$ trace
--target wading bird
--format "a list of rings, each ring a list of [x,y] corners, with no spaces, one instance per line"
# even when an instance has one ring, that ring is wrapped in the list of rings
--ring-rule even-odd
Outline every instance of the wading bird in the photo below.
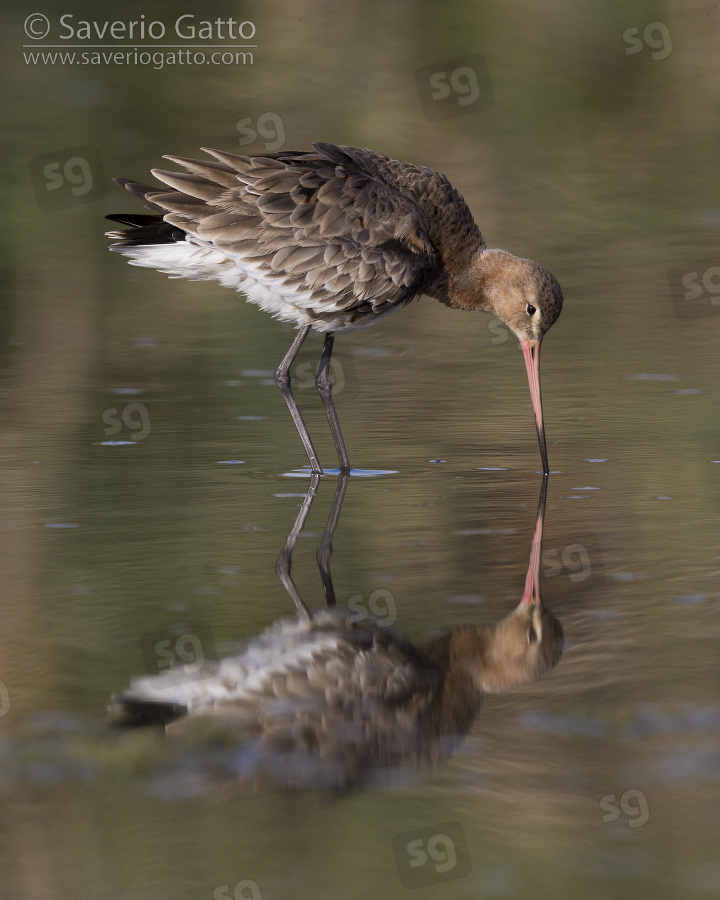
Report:
[[[132,227],[107,233],[116,242],[111,248],[130,258],[132,264],[157,269],[179,279],[214,280],[239,291],[276,318],[293,324],[300,330],[274,375],[300,436],[314,474],[323,472],[306,426],[291,391],[290,366],[311,329],[325,335],[316,384],[325,409],[342,472],[351,469],[333,400],[329,369],[335,335],[361,331],[424,293],[457,310],[482,310],[501,318],[519,339],[525,359],[544,472],[548,472],[539,372],[541,339],[560,315],[563,299],[560,285],[551,273],[534,262],[498,249],[488,249],[467,205],[445,176],[427,168],[399,161],[369,150],[316,142],[312,151],[243,156],[207,149],[211,162],[165,156],[188,172],[153,170],[153,175],[167,186],[159,188],[122,178],[114,180],[140,198],[156,215],[111,215],[106,218]]]
[[[233,782],[276,787],[322,787],[346,790],[389,777],[390,771],[437,764],[451,757],[473,725],[486,693],[500,693],[534,681],[558,664],[563,648],[563,626],[542,603],[540,592],[541,547],[548,478],[544,476],[523,595],[515,610],[492,624],[458,626],[423,646],[412,643],[390,625],[395,617],[377,618],[363,608],[336,606],[330,571],[333,533],[338,522],[348,476],[341,473],[327,525],[317,555],[328,608],[310,612],[291,578],[291,556],[317,490],[319,476],[313,474],[308,492],[278,560],[277,572],[295,605],[298,617],[277,621],[261,635],[248,640],[237,655],[176,666],[161,674],[133,679],[130,688],[112,698],[110,712],[121,725],[164,725],[169,733],[212,752],[211,765],[219,777],[221,768]]]

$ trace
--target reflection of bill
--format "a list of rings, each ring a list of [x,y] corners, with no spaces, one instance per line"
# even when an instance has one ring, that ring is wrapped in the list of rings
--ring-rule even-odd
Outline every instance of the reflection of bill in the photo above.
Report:
[[[273,786],[351,788],[382,777],[392,769],[436,764],[452,756],[478,715],[486,692],[502,692],[532,682],[557,665],[562,652],[563,634],[559,621],[545,608],[540,595],[541,546],[547,484],[544,479],[524,592],[518,606],[502,620],[485,626],[460,625],[422,647],[414,644],[377,618],[353,597],[353,609],[336,607],[329,572],[332,533],[339,518],[347,477],[342,475],[317,558],[330,608],[309,613],[290,577],[290,557],[320,481],[315,476],[276,569],[300,613],[299,618],[279,620],[235,654],[216,662],[216,671],[205,678],[188,678],[174,666],[166,673],[133,680],[129,689],[113,698],[112,711],[127,724],[163,723],[169,732],[206,743],[209,734],[220,746],[245,749],[227,756],[232,778],[241,781],[267,779]],[[391,594],[370,594],[377,606]]]

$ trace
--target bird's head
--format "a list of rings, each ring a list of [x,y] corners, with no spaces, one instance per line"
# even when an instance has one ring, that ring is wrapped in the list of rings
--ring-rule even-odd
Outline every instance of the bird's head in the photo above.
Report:
[[[563,629],[558,619],[539,601],[530,604],[522,603],[507,617],[493,626],[487,645],[486,655],[479,673],[479,679],[483,690],[490,692],[500,692],[534,681],[557,664],[562,654],[563,646]]]
[[[557,664],[562,654],[564,640],[562,627],[559,621],[543,604],[540,587],[540,569],[542,550],[542,542],[548,483],[548,477],[543,477],[523,596],[516,608],[506,617],[492,626],[483,665],[480,674],[483,689],[487,691],[500,691],[535,680]]]
[[[486,304],[485,308],[503,320],[521,342],[528,341],[539,343],[558,318],[562,310],[563,300],[562,290],[556,278],[546,269],[529,259],[521,259],[501,250],[487,250],[481,257],[482,262],[479,273]]]
[[[474,259],[472,293],[475,299],[474,306],[497,316],[517,335],[524,355],[542,458],[544,473],[549,471],[544,430],[539,371],[539,358],[542,339],[558,318],[562,310],[563,296],[560,284],[550,272],[531,260],[516,257],[506,251],[485,249]]]

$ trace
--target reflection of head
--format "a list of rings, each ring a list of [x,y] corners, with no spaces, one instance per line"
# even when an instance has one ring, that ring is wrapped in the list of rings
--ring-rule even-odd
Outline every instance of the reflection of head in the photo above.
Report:
[[[523,597],[516,609],[502,620],[484,629],[478,629],[475,641],[483,646],[476,675],[480,689],[489,692],[499,692],[534,681],[557,664],[562,654],[563,644],[563,630],[561,624],[542,602],[540,591],[540,563],[548,481],[545,475],[542,484]]]
[[[563,644],[563,629],[557,618],[540,603],[529,606],[521,603],[511,614],[488,629],[486,649],[478,674],[482,689],[489,692],[500,692],[534,681],[557,664],[562,654]]]

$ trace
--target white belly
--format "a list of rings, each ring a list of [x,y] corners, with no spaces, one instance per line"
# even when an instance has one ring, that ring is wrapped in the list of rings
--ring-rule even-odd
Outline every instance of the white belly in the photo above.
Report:
[[[309,325],[317,332],[350,333],[362,330],[398,309],[396,305],[381,313],[372,313],[356,319],[352,312],[339,308],[340,301],[317,301],[311,289],[285,283],[282,275],[267,275],[258,263],[226,254],[213,245],[188,235],[185,242],[136,246],[117,246],[113,248],[129,258],[131,264],[155,269],[175,278],[215,281],[244,294],[249,301],[257,305],[277,319],[291,323],[298,327]]]

